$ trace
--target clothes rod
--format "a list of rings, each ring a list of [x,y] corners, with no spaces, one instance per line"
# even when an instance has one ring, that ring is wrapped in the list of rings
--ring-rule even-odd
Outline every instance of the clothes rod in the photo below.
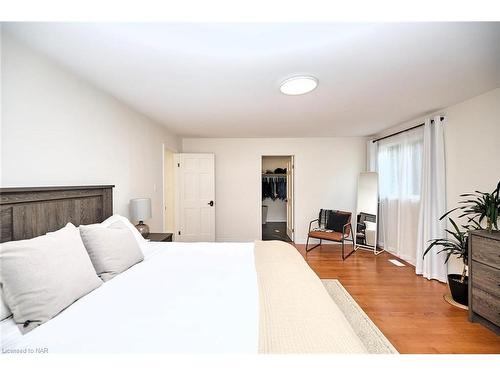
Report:
[[[288,175],[284,174],[262,174],[262,177],[285,177]]]
[[[399,131],[395,133],[382,137],[372,140],[372,143],[374,143],[384,139],[389,138],[402,133],[418,128],[425,125],[425,123],[422,123],[420,124],[407,129]],[[442,122],[444,119],[443,115],[440,119]],[[431,120],[431,123],[435,122],[433,121],[435,120]]]

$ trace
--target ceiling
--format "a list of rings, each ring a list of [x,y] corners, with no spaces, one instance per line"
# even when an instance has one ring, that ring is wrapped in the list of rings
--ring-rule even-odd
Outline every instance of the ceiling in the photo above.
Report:
[[[3,25],[4,30],[33,48],[40,51],[66,68],[165,126],[177,135],[189,137],[270,137],[363,136],[376,133],[388,127],[443,108],[500,86],[500,23],[390,23],[386,24],[318,23],[235,24],[167,23],[11,23]],[[278,91],[281,81],[295,75],[311,75],[319,79],[319,86],[311,93],[299,96],[285,96]]]

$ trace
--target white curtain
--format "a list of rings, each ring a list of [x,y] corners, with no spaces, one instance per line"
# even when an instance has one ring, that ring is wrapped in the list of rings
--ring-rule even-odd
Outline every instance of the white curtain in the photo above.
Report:
[[[366,153],[366,171],[369,172],[376,172],[377,170],[377,160],[378,146],[377,142],[373,142],[373,140],[369,140],[368,142],[367,140]]]
[[[377,170],[379,174],[379,195],[380,199],[379,212],[379,246],[414,265],[416,264],[417,250],[417,237],[420,203],[422,164],[423,128],[418,128],[378,141],[377,164]]]
[[[446,238],[446,220],[439,221],[439,219],[446,209],[445,163],[444,138],[443,122],[440,117],[435,117],[433,122],[429,119],[425,122],[423,139],[422,172],[422,182],[421,186],[419,215],[416,254],[416,273],[422,275],[428,279],[436,279],[446,283],[447,275],[446,265],[444,263],[446,257],[445,253],[437,254],[438,249],[434,248],[423,259],[423,254],[428,245],[430,240],[437,238]]]

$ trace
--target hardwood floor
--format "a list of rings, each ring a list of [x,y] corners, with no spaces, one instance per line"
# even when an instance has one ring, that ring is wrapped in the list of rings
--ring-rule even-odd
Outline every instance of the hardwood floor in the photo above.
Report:
[[[396,348],[401,353],[500,353],[500,337],[477,323],[470,323],[467,319],[467,311],[452,306],[443,300],[443,295],[448,290],[446,285],[435,281],[431,281],[415,275],[413,266],[397,267],[387,260],[397,258],[386,253],[375,256],[369,251],[359,250],[346,260],[342,262],[339,245],[324,245],[309,252],[307,256],[307,262],[320,278],[337,278],[366,313]],[[304,255],[304,245],[295,245],[299,252]]]

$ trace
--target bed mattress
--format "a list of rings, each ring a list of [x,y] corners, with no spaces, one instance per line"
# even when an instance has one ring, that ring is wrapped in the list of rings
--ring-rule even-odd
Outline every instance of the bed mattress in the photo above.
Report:
[[[258,349],[258,328],[259,322],[257,282],[254,261],[254,243],[158,243],[150,242],[145,252],[145,260],[129,269],[77,301],[48,322],[23,336],[11,318],[0,323],[0,336],[2,353],[9,353],[37,351],[41,352],[100,353],[124,352],[145,353],[163,352],[176,353],[256,353]]]
[[[0,336],[2,353],[64,352],[77,353],[249,353],[367,353],[365,348],[338,307],[330,297],[321,282],[294,247],[281,241],[259,241],[252,243],[148,243],[144,261],[130,268],[74,303],[54,318],[23,336],[11,318],[0,323]]]

